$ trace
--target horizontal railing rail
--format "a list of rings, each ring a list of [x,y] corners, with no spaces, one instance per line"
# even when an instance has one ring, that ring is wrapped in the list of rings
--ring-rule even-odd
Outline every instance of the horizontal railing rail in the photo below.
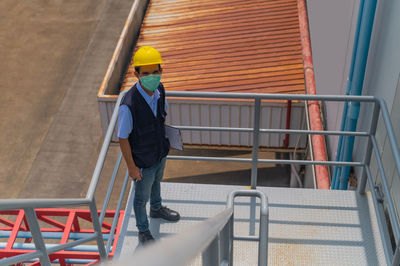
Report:
[[[238,190],[231,192],[228,196],[226,209],[214,216],[204,221],[198,223],[175,235],[163,238],[163,240],[138,251],[131,255],[125,256],[109,264],[110,265],[136,265],[157,266],[161,265],[166,266],[182,266],[187,265],[192,261],[200,254],[202,254],[202,265],[233,265],[233,240],[235,239],[234,232],[234,198],[240,196],[257,197],[261,200],[260,216],[259,245],[258,265],[263,266],[267,265],[268,259],[268,204],[267,196],[262,192],[257,190]]]

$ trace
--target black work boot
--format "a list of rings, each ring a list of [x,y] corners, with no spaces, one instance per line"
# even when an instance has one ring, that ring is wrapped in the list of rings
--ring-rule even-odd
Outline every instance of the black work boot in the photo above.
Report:
[[[143,247],[144,246],[147,245],[155,241],[150,231],[148,230],[144,232],[139,232],[139,241]]]
[[[155,210],[151,209],[150,212],[150,217],[155,218],[161,218],[168,221],[177,221],[181,218],[180,217],[179,213],[164,206],[162,206],[159,210]]]

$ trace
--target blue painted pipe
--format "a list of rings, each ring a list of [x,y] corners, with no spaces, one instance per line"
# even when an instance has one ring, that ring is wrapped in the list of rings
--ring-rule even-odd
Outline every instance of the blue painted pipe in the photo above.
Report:
[[[363,15],[364,1],[366,0],[360,0],[359,7],[356,29],[353,45],[352,59],[351,60],[346,91],[346,95],[349,95],[351,90],[351,83],[353,79],[354,67],[359,39],[360,29],[361,23],[361,19]],[[339,186],[339,178],[341,170],[341,166],[335,166],[332,180],[331,185],[331,189],[337,189]],[[342,115],[341,125],[340,130],[344,132],[346,122],[348,106],[348,102],[344,102],[344,105]],[[343,136],[339,136],[338,145],[336,155],[336,161],[342,161],[342,156],[343,140]]]
[[[98,250],[98,246],[96,245],[80,245],[73,247],[64,250],[69,251],[74,251],[93,252],[99,252]],[[14,243],[12,247],[14,249],[21,249],[32,250],[36,250],[35,244],[31,243]],[[7,244],[6,242],[0,242],[0,249],[5,249]],[[59,246],[59,244],[46,244],[46,248],[50,248],[52,247]],[[112,246],[109,251],[110,253],[112,250]]]
[[[63,232],[42,232],[42,235],[44,239],[61,239],[63,235]],[[83,238],[89,237],[93,235],[93,233],[70,233],[69,235],[69,239],[72,240],[77,240]],[[32,236],[31,232],[25,231],[21,231],[17,233],[17,238],[32,238]],[[9,238],[11,234],[11,231],[0,231],[0,238]],[[109,236],[109,234],[102,234],[104,240],[108,240]]]
[[[358,41],[355,58],[353,72],[353,76],[350,83],[350,95],[361,95],[364,79],[372,31],[376,7],[377,0],[366,0],[363,4],[363,11],[362,13]],[[344,131],[356,131],[360,108],[360,104],[358,103],[350,102],[348,105]],[[351,161],[354,147],[354,136],[345,136],[342,144],[340,158],[344,161]],[[346,166],[341,168],[340,175],[336,176],[335,185],[339,176],[339,185],[338,189],[342,189],[346,190],[348,186],[350,167]]]
[[[68,264],[88,264],[93,262],[96,260],[82,259],[65,259],[65,262]],[[38,259],[35,259],[27,261],[24,263],[31,263],[39,261]],[[57,259],[53,261],[51,262],[53,263],[59,263],[59,260]]]

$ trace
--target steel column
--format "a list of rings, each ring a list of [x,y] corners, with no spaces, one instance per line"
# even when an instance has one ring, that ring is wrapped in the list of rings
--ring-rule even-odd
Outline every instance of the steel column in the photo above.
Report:
[[[42,254],[40,257],[40,261],[41,265],[48,266],[52,265],[51,264],[46,248],[42,234],[39,225],[36,214],[33,208],[25,208],[24,211],[30,227],[34,242],[35,246],[38,251],[42,252]]]
[[[252,158],[251,179],[251,189],[255,189],[257,185],[257,163],[258,159],[259,141],[260,121],[260,107],[261,99],[256,97],[255,101],[254,110],[253,141]]]

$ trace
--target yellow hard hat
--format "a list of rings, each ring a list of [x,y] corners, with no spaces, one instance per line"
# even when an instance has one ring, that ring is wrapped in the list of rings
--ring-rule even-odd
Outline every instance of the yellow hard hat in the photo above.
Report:
[[[158,64],[164,63],[162,59],[161,54],[154,48],[150,46],[143,46],[137,50],[134,56],[133,65],[134,67],[139,66],[149,65]]]

